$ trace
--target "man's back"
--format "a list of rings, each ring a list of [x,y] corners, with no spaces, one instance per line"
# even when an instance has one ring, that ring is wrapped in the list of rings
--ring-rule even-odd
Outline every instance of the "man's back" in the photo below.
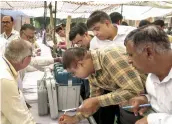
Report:
[[[125,51],[122,47],[109,47],[111,48],[100,49],[92,51],[91,52],[92,59],[94,64],[95,74],[92,74],[89,78],[91,89],[91,93],[90,93],[92,97],[97,95],[101,95],[103,91],[103,90],[114,91],[113,95],[109,95],[109,97],[105,96],[101,96],[102,102],[102,106],[104,106],[118,104],[124,100],[137,94],[144,91],[144,83],[146,79],[146,75],[138,73],[139,72],[135,69],[128,63],[127,58]],[[117,93],[118,91],[118,100],[115,100],[117,96],[116,97],[115,91]],[[105,102],[106,100],[107,98],[110,102]],[[132,92],[127,92],[130,90]],[[141,77],[143,76],[144,78]]]
[[[27,107],[25,102],[23,96],[22,92],[18,89],[17,79],[17,75],[18,75],[14,68],[8,61],[5,57],[3,59],[1,56],[0,61],[0,67],[1,69],[0,74],[1,92],[1,123],[4,124],[21,124],[25,123],[30,124],[35,124],[35,123],[31,114]]]

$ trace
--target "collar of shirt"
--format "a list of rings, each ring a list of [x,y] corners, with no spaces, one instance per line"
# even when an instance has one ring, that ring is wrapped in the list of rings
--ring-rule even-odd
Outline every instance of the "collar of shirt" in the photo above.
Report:
[[[91,53],[92,58],[95,71],[96,72],[93,74],[91,74],[95,76],[99,73],[97,72],[102,69],[98,58],[97,50],[92,50]]]
[[[114,23],[114,27],[118,28],[117,29],[117,34],[114,38],[113,41],[119,36],[123,35],[127,35],[125,34],[132,29],[136,29],[133,27],[127,26],[123,26],[115,24]]]
[[[5,39],[7,39],[13,35],[16,34],[17,31],[13,29],[12,29],[11,33],[8,37],[5,32],[3,34]]]
[[[172,67],[168,75],[161,81],[159,79],[156,75],[152,73],[150,74],[150,78],[152,81],[153,82],[159,84],[161,84],[169,82],[170,79],[172,79]]]
[[[3,58],[7,65],[11,71],[11,72],[15,79],[19,78],[18,77],[18,73],[17,72],[9,61],[3,56]]]

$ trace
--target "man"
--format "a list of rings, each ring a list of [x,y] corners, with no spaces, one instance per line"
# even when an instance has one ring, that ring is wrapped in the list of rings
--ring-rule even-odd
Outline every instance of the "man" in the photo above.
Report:
[[[43,70],[42,67],[47,66],[56,62],[61,62],[61,58],[59,57],[55,58],[49,57],[36,56],[37,57],[32,57],[32,58],[31,62],[27,68],[21,71],[20,72],[20,76],[19,87],[22,91],[22,79],[24,78],[25,72],[26,70],[30,71]],[[20,30],[20,37],[21,39],[29,41],[31,44],[32,42],[32,47],[35,48],[35,45],[36,43],[34,39],[34,33],[35,29],[34,26],[33,26],[30,24],[26,24],[22,25],[22,26]],[[41,51],[37,51],[35,52],[39,52]]]
[[[66,43],[66,39],[65,28],[64,30],[65,27],[60,24],[56,29],[56,33],[59,35],[61,40],[58,40],[61,42],[58,42],[58,47],[62,49],[66,49],[67,48]]]
[[[87,26],[89,29],[89,30],[93,31],[95,37],[93,37],[90,43],[90,50],[95,49],[102,48],[110,46],[120,46],[124,47],[124,40],[126,36],[131,30],[135,29],[134,27],[126,26],[124,26],[112,24],[111,20],[107,13],[106,13],[102,11],[94,11],[90,16],[87,21]],[[116,115],[118,117],[118,121],[119,123],[119,118],[120,114],[122,116],[121,120],[125,120],[126,117],[124,116],[127,116],[127,118],[131,118],[131,121],[132,123],[132,117],[135,121],[134,117],[135,116],[131,117],[132,113],[124,112],[126,111],[121,111],[119,115],[119,109],[118,105],[116,105],[116,109],[110,108],[110,106],[109,105],[109,109],[103,108],[101,108],[100,120],[102,120],[103,124],[108,122],[108,124],[112,124],[114,123],[113,118],[114,120],[114,116],[112,115]],[[107,91],[103,93],[105,94],[109,92],[110,91]],[[130,122],[130,121],[126,122],[129,123]]]
[[[88,51],[90,47],[90,41],[91,41],[93,37],[88,30],[88,29],[85,23],[81,23],[75,24],[74,23],[70,25],[72,25],[72,27],[69,33],[69,39],[72,43],[73,46],[76,46],[86,48]],[[81,95],[84,100],[88,98],[89,98],[90,94],[90,88],[88,79],[82,79],[83,84],[81,86]],[[96,112],[93,116],[97,124],[100,124],[99,120],[100,120],[99,114],[100,108],[99,111]]]
[[[120,25],[123,19],[123,17],[120,13],[116,12],[114,12],[109,15],[113,24],[115,24]]]
[[[142,80],[139,73],[127,63],[127,58],[126,60],[125,52],[121,47],[117,47],[90,51],[87,51],[86,49],[79,47],[75,47],[77,48],[71,48],[67,50],[64,54],[63,59],[63,65],[65,69],[72,74],[77,77],[82,78],[89,78],[90,86],[90,98],[84,101],[82,105],[79,110],[82,113],[77,113],[76,115],[71,117],[66,115],[64,115],[59,119],[59,123],[62,124],[71,124],[76,123],[89,116],[96,112],[99,108],[99,107],[103,107],[107,106],[120,104],[120,103],[129,99],[138,94],[144,90],[144,86],[143,85],[144,79]],[[111,91],[108,94],[102,95],[105,90]],[[105,123],[109,124],[110,123],[106,122]],[[121,123],[124,124],[128,124],[126,123]]]
[[[153,23],[153,24],[159,26],[163,31],[165,28],[165,24],[163,20],[155,20]],[[169,40],[172,44],[172,36],[170,35],[168,35]]]
[[[19,37],[19,32],[17,32],[17,31],[13,29],[14,24],[14,20],[12,16],[4,16],[2,19],[2,25],[4,32],[3,34],[2,32],[2,37],[9,41],[13,40],[14,39],[18,39]]]
[[[79,47],[83,47],[89,50],[90,46],[90,41],[92,40],[93,36],[91,35],[89,35],[88,30],[86,24],[82,23],[79,23],[77,24],[71,28],[70,32],[69,33],[69,40],[73,42],[72,43],[73,45],[77,45]]]
[[[87,21],[87,27],[92,31],[93,31],[95,37],[92,40],[90,44],[90,49],[104,48],[105,47],[110,46],[114,45],[113,46],[117,45],[124,46],[124,40],[127,34],[134,29],[135,29],[134,27],[126,26],[116,25],[112,24],[112,22],[110,18],[107,13],[106,13],[102,11],[94,11],[90,16]]]
[[[39,51],[40,52],[42,51],[38,50],[40,51],[37,50],[40,49],[37,43],[36,44],[35,33],[35,27],[33,25],[29,24],[25,24],[21,26],[20,33],[20,37],[23,39],[27,40],[31,43],[33,47],[35,52],[36,52],[37,55]]]
[[[35,36],[34,36],[35,27],[32,25],[31,24],[24,24],[24,25],[22,25],[21,29],[20,29],[20,38],[29,41],[32,43],[34,42],[35,45],[36,43],[34,39]],[[38,58],[38,60],[42,61],[41,64],[36,64],[36,65],[40,65],[40,66],[47,65],[46,63],[50,63],[50,64],[47,64],[50,65],[50,64],[53,64],[54,62],[61,62],[61,59],[60,58],[55,58],[54,60],[51,56],[51,60],[50,59],[41,58],[41,57],[33,57],[37,59]],[[43,61],[47,61],[47,62],[45,62],[45,64],[44,63]],[[40,51],[36,51],[36,52],[40,52]],[[49,60],[50,62],[48,62],[48,60]],[[33,63],[31,62],[31,64]],[[38,63],[37,61],[36,63]],[[36,46],[34,45],[34,46]],[[34,41],[33,40],[34,40]],[[38,46],[38,45],[37,45]],[[38,47],[37,47],[38,48]],[[35,59],[34,60],[35,60]]]
[[[149,26],[145,26],[137,29],[128,34],[128,35],[125,40],[126,49],[128,54],[129,63],[131,64],[136,68],[142,71],[142,72],[149,73],[146,83],[146,85],[147,95],[138,97],[131,99],[131,103],[134,107],[133,111],[137,114],[141,114],[141,115],[145,112],[145,108],[138,109],[138,105],[143,104],[150,103],[152,107],[152,109],[157,113],[153,113],[136,122],[136,124],[171,124],[172,122],[172,96],[171,98],[172,90],[172,69],[172,52],[169,40],[167,35],[163,30],[158,27],[151,25]]]
[[[164,30],[165,26],[165,24],[163,20],[156,20],[152,23],[158,26],[163,30]]]
[[[27,41],[26,41],[19,39],[17,40],[13,40],[7,45],[4,56],[0,58],[0,66],[1,70],[0,73],[1,93],[1,123],[4,124],[36,124],[34,121],[32,116],[30,112],[26,106],[26,104],[23,98],[22,92],[18,89],[17,80],[18,74],[17,72],[26,67],[27,67],[31,60],[32,52],[32,48],[31,44]]]
[[[140,27],[151,24],[148,20],[141,20],[139,23],[138,27]]]

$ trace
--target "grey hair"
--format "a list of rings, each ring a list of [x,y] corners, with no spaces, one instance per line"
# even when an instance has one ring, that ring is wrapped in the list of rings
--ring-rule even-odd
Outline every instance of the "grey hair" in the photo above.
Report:
[[[28,56],[32,55],[32,47],[31,43],[28,42],[28,41],[21,39],[17,39],[15,40],[11,40],[13,41],[9,42],[5,49],[5,53],[4,54],[7,59],[15,63],[19,63],[19,62],[23,61],[24,58]]]
[[[145,46],[149,44],[150,46],[151,44],[153,48],[157,53],[161,53],[161,54],[166,52],[167,51],[171,50],[171,47],[168,36],[167,35],[164,31],[157,26],[153,25],[148,25],[141,27],[130,32],[127,36],[124,41],[125,46],[129,40],[130,41],[133,42],[137,52],[140,53],[142,52],[144,48],[143,46]]]

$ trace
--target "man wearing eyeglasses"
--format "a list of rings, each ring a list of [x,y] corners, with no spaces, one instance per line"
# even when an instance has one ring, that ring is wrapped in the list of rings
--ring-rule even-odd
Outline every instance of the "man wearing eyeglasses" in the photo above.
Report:
[[[35,27],[33,25],[29,24],[25,24],[21,26],[20,33],[20,38],[21,38],[30,42],[31,43],[36,54],[36,55],[40,55],[41,50],[40,50],[39,46],[36,42],[35,35]]]
[[[19,37],[19,32],[15,30],[14,31],[13,25],[14,27],[14,20],[12,16],[4,16],[2,19],[2,25],[4,32],[2,33],[2,37],[9,41],[16,39],[20,38]]]
[[[53,59],[50,55],[50,57],[46,57],[40,56],[38,58],[38,53],[42,52],[40,51],[42,50],[37,48],[39,48],[34,38],[35,36],[34,31],[35,33],[35,27],[33,25],[29,24],[26,24],[22,25],[22,26],[20,30],[20,37],[22,40],[26,40],[30,42],[32,45],[33,51],[34,49],[33,53],[35,56],[33,57],[32,55],[32,59],[31,62],[27,68],[21,71],[20,70],[20,75],[19,88],[22,89],[22,80],[24,77],[26,69],[28,71],[34,71],[41,70],[42,72],[43,68],[41,67],[48,66],[56,62],[61,62],[61,58],[60,57],[54,58]]]
[[[74,46],[77,45],[79,47],[83,47],[87,49],[88,51],[90,47],[90,42],[94,36],[89,33],[88,30],[88,29],[85,23],[79,23],[75,25],[71,28],[71,29],[69,33],[69,40],[72,41],[72,45]]]

